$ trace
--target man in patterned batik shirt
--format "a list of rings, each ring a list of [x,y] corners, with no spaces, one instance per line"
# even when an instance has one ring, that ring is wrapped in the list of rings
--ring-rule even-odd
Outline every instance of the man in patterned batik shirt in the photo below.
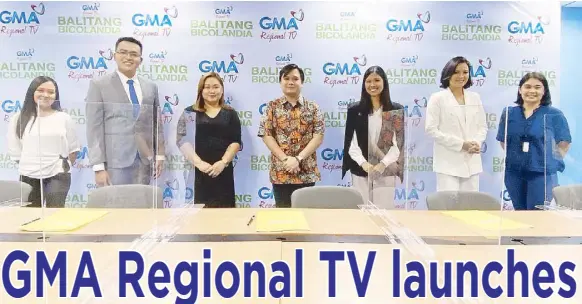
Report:
[[[301,95],[301,90],[305,76],[303,70],[295,64],[289,64],[280,70],[279,77],[283,96],[269,102],[266,107],[260,123],[258,134],[271,152],[270,182],[273,186],[273,192],[277,208],[291,208],[291,194],[297,189],[314,186],[316,182],[321,181],[321,175],[317,165],[316,150],[321,144],[323,140],[325,125],[323,117],[318,105],[313,101],[308,100]]]

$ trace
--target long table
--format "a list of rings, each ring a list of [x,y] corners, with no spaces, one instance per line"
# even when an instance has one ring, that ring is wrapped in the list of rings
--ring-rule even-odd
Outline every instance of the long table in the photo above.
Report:
[[[388,243],[391,237],[397,237],[396,232],[400,229],[404,229],[432,244],[496,244],[496,240],[506,244],[521,243],[525,240],[542,240],[550,242],[554,239],[562,243],[569,239],[574,242],[582,238],[582,212],[572,211],[567,213],[555,211],[521,211],[487,212],[500,217],[499,228],[503,219],[517,221],[530,227],[517,229],[497,229],[494,224],[488,229],[453,218],[438,211],[414,211],[396,210],[382,211],[383,215],[367,213],[361,210],[329,209],[303,209],[302,211],[310,227],[310,231],[292,232],[256,232],[256,220],[248,224],[250,219],[259,209],[245,208],[217,209],[181,208],[179,209],[106,209],[109,213],[98,220],[76,230],[64,233],[47,233],[45,241],[65,241],[63,240],[124,242],[153,231],[172,230],[173,242],[238,241],[294,241],[317,242],[382,243]],[[24,232],[19,229],[22,224],[55,213],[58,209],[48,209],[8,207],[0,209],[0,241],[38,241],[43,234]]]

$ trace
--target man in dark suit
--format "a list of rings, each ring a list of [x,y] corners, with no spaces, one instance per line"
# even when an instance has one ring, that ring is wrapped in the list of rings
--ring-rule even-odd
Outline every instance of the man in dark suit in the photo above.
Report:
[[[156,84],[144,78],[137,75],[137,69],[142,61],[142,44],[136,39],[129,37],[122,37],[116,41],[114,57],[117,65],[116,71],[97,79],[91,80],[86,98],[87,134],[89,160],[95,172],[95,178],[97,186],[128,184],[150,184],[152,177],[159,177],[162,171],[165,154],[163,135],[160,119],[158,88]]]

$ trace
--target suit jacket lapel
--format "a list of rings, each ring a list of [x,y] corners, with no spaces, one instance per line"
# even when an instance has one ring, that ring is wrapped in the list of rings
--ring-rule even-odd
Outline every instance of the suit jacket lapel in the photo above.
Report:
[[[123,100],[128,103],[132,103],[131,102],[127,94],[119,76],[116,71],[115,73],[114,71],[112,78],[112,85],[115,90],[117,95],[122,96],[124,96],[120,99],[120,103]],[[110,101],[105,101],[108,102],[112,102]]]
[[[153,100],[154,99],[150,100],[150,96],[148,88],[146,88],[148,85],[148,83],[143,77],[137,76],[139,80],[142,94],[142,104],[149,104],[153,105]]]

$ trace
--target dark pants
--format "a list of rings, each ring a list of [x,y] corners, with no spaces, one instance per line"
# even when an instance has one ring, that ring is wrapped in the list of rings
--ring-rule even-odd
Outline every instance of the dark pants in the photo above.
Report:
[[[526,172],[506,171],[505,174],[505,185],[515,210],[542,210],[534,206],[539,205],[544,205],[546,201],[549,202],[553,199],[552,189],[558,185],[557,177],[556,173],[546,175],[542,172]]]
[[[311,187],[315,185],[315,183],[308,183],[304,184],[273,184],[273,193],[275,200],[276,208],[291,208],[291,196],[294,191],[303,188],[307,187]]]
[[[44,196],[47,208],[64,208],[66,197],[70,188],[71,182],[71,173],[61,173],[51,177],[42,179]],[[41,207],[41,188],[39,179],[31,178],[24,176],[20,176],[21,181],[31,186],[32,190],[27,201],[31,203],[28,207]]]

